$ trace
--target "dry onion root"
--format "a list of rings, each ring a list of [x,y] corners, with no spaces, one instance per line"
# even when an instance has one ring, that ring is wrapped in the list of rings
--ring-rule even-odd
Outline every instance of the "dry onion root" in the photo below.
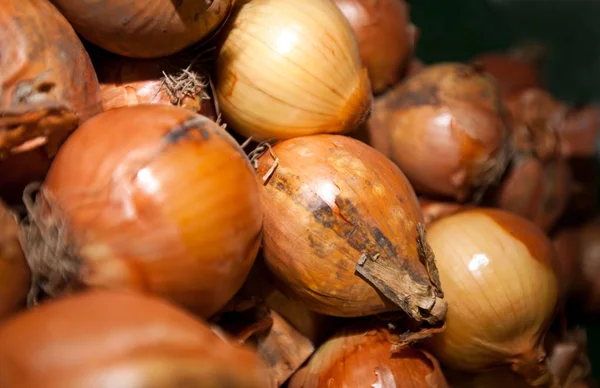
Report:
[[[228,24],[218,54],[214,79],[218,103],[226,122],[234,129],[245,136],[260,140],[275,138],[282,139],[320,133],[338,133],[351,131],[366,119],[371,105],[371,92],[367,71],[362,66],[356,42],[347,20],[330,0],[238,0]]]
[[[427,347],[444,365],[458,370],[477,371],[507,365],[527,379],[529,384],[540,385],[550,381],[551,377],[545,367],[544,336],[552,320],[559,298],[559,280],[554,266],[555,254],[551,242],[538,227],[526,219],[501,210],[479,209],[465,211],[439,220],[428,228],[430,243],[435,253],[441,280],[449,306],[446,330],[427,341]]]
[[[262,215],[254,172],[246,156],[232,138],[213,121],[184,109],[163,105],[139,105],[133,107],[117,108],[97,116],[79,128],[60,150],[37,197],[37,204],[29,204],[31,226],[27,227],[27,256],[39,287],[51,296],[82,287],[126,288],[159,294],[204,316],[210,316],[223,306],[240,288],[252,265],[261,241]]]
[[[173,54],[208,37],[221,26],[231,10],[233,0],[212,0],[208,1],[194,0],[155,0],[149,3],[132,0],[51,0],[78,32],[87,40],[107,50],[124,56],[142,58],[155,58]]]
[[[50,302],[14,317],[0,326],[0,362],[2,369],[0,384],[3,388],[45,387],[50,388],[132,388],[174,387],[178,386],[210,388],[266,388],[266,374],[256,354],[229,344],[213,332],[206,324],[158,299],[131,293],[118,293],[106,291],[95,291]]]
[[[422,214],[414,191],[400,170],[380,153],[356,140],[338,135],[316,135],[287,140],[279,143],[256,160],[257,178],[261,180],[261,204],[265,214],[263,248],[266,265],[278,281],[277,285],[293,299],[300,301],[312,310],[325,314],[344,317],[363,316],[381,312],[403,310],[415,320],[436,325],[443,322],[446,306],[438,279],[434,258],[426,242]]]

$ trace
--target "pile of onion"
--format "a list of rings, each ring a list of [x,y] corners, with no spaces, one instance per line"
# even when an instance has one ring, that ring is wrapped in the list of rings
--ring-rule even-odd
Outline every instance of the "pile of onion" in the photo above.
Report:
[[[60,150],[40,190],[35,204],[28,203],[31,224],[26,231],[26,253],[38,287],[51,296],[82,287],[123,288],[155,293],[187,307],[202,316],[209,316],[222,307],[240,288],[254,261],[261,240],[262,216],[258,190],[252,167],[244,153],[230,136],[214,122],[185,109],[164,105],[140,105],[110,110],[89,120],[74,133]]]
[[[218,103],[226,122],[243,135],[259,140],[274,138],[282,139],[320,133],[338,133],[350,131],[364,121],[370,109],[372,96],[367,71],[362,65],[356,41],[350,26],[341,11],[329,0],[240,0],[235,2],[233,12],[223,33],[223,41],[219,48],[214,79]]]
[[[368,130],[373,141],[372,145],[397,163],[419,193],[449,197],[463,202],[499,180],[509,161],[509,132],[507,116],[501,104],[496,86],[492,79],[482,74],[469,65],[446,63],[426,67],[382,96],[375,102],[372,115],[368,122]]]
[[[0,137],[0,196],[12,202],[20,198],[23,188],[29,181],[43,178],[49,165],[49,160],[56,152],[60,145],[77,125],[100,111],[100,92],[95,72],[87,53],[72,28],[62,15],[46,0],[5,0],[0,10],[0,39],[3,43],[0,59]]]
[[[551,377],[545,366],[544,337],[553,317],[558,301],[560,284],[554,265],[555,253],[551,242],[541,229],[526,219],[501,210],[478,209],[465,211],[439,220],[428,228],[429,241],[435,253],[440,277],[449,306],[445,331],[427,340],[426,346],[444,365],[458,370],[479,371],[508,364],[514,371],[523,375],[531,385],[539,385],[550,381]]]
[[[349,21],[355,34],[363,63],[368,70],[373,92],[379,93],[396,84],[400,79],[412,55],[416,43],[417,29],[410,21],[409,14],[409,5],[403,0],[335,0],[336,4]]]
[[[387,327],[379,325],[363,326],[343,330],[324,343],[312,357],[306,367],[302,369],[290,380],[289,388],[313,388],[328,387],[332,388],[353,387],[363,387],[386,388],[396,387],[417,388],[445,388],[449,387],[438,363],[434,357],[422,350],[408,347],[392,350],[396,335]]]
[[[3,388],[46,387],[50,388],[79,387],[95,388],[118,387],[173,387],[178,386],[228,388],[266,388],[266,375],[256,355],[226,342],[211,330],[206,324],[158,299],[132,293],[120,293],[105,291],[95,291],[50,302],[16,316],[0,325],[0,362],[2,369],[0,384]]]
[[[306,305],[309,309],[325,314],[344,317],[363,316],[387,311],[402,310],[416,320],[437,324],[444,320],[446,305],[437,277],[434,258],[426,242],[423,217],[415,193],[400,169],[376,150],[354,139],[336,135],[316,135],[285,140],[275,145],[256,160],[257,177],[260,181],[261,205],[265,215],[263,249],[266,264],[284,293]]]

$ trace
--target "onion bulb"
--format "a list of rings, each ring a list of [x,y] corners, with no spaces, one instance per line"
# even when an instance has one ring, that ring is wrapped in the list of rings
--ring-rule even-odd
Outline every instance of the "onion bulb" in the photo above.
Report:
[[[339,9],[329,0],[242,0],[236,1],[218,53],[215,77],[216,96],[225,121],[241,134],[259,140],[274,138],[282,139],[320,133],[338,133],[350,131],[359,125],[367,117],[371,104],[371,93],[367,70],[362,67],[358,49],[351,27]]]
[[[419,197],[419,201],[424,217],[426,225],[428,225],[439,219],[459,212],[467,209],[472,206],[465,204],[461,204],[454,202],[439,201],[423,198],[425,197]]]
[[[598,138],[600,131],[600,112],[597,106],[586,105],[581,107],[569,109],[564,119],[560,124],[557,129],[561,142],[561,151],[563,156],[571,158],[578,157],[593,157],[596,153],[598,142]]]
[[[150,58],[166,56],[177,52],[206,38],[220,26],[229,14],[233,0],[210,0],[206,1],[192,0],[155,0],[150,4],[133,0],[51,0],[73,26],[85,39],[109,51],[129,57]]]
[[[37,203],[29,206],[31,222],[28,235],[27,255],[39,287],[51,296],[81,287],[124,288],[156,293],[186,307],[203,316],[209,316],[222,307],[240,288],[253,263],[260,244],[262,220],[258,191],[252,168],[246,156],[231,137],[213,121],[181,108],[163,105],[139,105],[133,107],[117,108],[97,116],[79,128],[60,150],[37,197]]]
[[[15,217],[6,206],[3,202],[0,201],[0,319],[24,306],[26,297],[29,290],[31,278],[31,274],[21,247],[20,240],[20,231]]]
[[[545,353],[543,347],[544,337],[554,315],[559,295],[559,281],[554,267],[555,253],[551,242],[538,227],[526,219],[501,210],[476,209],[459,213],[439,220],[429,227],[429,240],[436,256],[439,272],[449,306],[445,331],[427,340],[427,346],[443,365],[459,370],[477,371],[508,364],[516,372],[522,374],[532,386],[547,382],[550,376],[544,365]]]
[[[542,88],[539,70],[530,62],[521,58],[517,58],[509,54],[497,53],[488,53],[475,58],[474,62],[476,66],[480,68],[495,78],[502,96],[508,96],[520,92],[529,88]]]
[[[459,388],[530,388],[530,386],[523,377],[513,372],[507,367],[495,368],[489,371],[478,373],[472,373],[458,372],[450,370],[446,372],[446,376],[452,387]]]
[[[0,326],[0,362],[2,366],[0,385],[5,388],[44,387],[50,388],[83,387],[89,388],[162,387],[184,386],[189,387],[236,388],[265,387],[265,374],[261,363],[253,352],[233,346],[215,334],[207,325],[161,300],[133,293],[118,293],[106,291],[95,291],[47,303],[14,317]]]
[[[414,49],[417,36],[417,29],[409,20],[409,7],[405,0],[334,0],[336,4],[349,21],[353,29],[357,40],[361,58],[368,71],[373,92],[378,93],[395,84],[399,81]]]
[[[278,143],[256,160],[257,176],[261,181],[261,204],[265,215],[263,249],[266,264],[284,293],[306,305],[311,310],[328,315],[346,317],[361,316],[402,309],[415,320],[439,323],[445,315],[446,306],[437,277],[434,258],[426,242],[422,214],[415,194],[402,172],[389,160],[373,149],[354,139],[337,135],[316,135],[291,139]]]
[[[357,327],[343,330],[324,343],[312,357],[302,375],[294,379],[290,387],[297,388],[318,388],[322,387],[335,388],[374,387],[389,388],[393,387],[420,388],[445,388],[449,386],[436,359],[425,351],[408,347],[391,351],[394,344],[394,336],[387,327],[379,326],[373,327]]]
[[[579,232],[579,242],[580,246],[579,257],[580,263],[579,263],[584,290],[583,291],[583,299],[585,307],[592,312],[596,313],[600,312],[600,221],[598,218],[584,225]]]
[[[418,193],[450,197],[463,201],[499,180],[508,163],[509,141],[508,117],[502,107],[494,82],[467,65],[446,63],[426,67],[378,99],[374,106],[368,125],[373,138],[377,138],[374,146],[393,160],[407,176]]]
[[[113,56],[107,56],[96,66],[102,94],[102,106],[104,110],[125,106],[144,104],[163,104],[180,106],[215,120],[216,116],[215,107],[210,95],[210,87],[208,83],[208,76],[200,66],[191,64],[179,66],[177,59],[144,60]]]

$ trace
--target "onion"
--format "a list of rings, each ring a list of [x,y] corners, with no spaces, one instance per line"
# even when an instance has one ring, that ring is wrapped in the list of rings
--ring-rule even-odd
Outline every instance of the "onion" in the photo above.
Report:
[[[258,191],[253,172],[244,153],[224,130],[208,119],[181,108],[159,105],[139,105],[109,111],[97,116],[82,126],[70,137],[57,156],[40,191],[36,206],[29,205],[32,221],[28,236],[28,258],[40,287],[51,296],[80,287],[127,288],[156,293],[189,308],[203,316],[211,315],[224,305],[241,286],[252,265],[260,244],[262,219]]]
[[[581,225],[584,222],[591,219],[595,214],[598,207],[598,200],[600,192],[600,185],[598,173],[598,168],[596,159],[590,158],[570,158],[567,162],[571,171],[572,181],[570,187],[570,193],[569,203],[563,218],[566,223]]]
[[[347,317],[368,315],[386,311],[403,310],[416,320],[436,324],[444,319],[446,306],[437,278],[434,259],[426,242],[421,211],[415,194],[402,172],[380,153],[356,140],[338,135],[317,135],[286,140],[277,144],[256,161],[258,179],[266,179],[261,186],[261,204],[265,214],[263,248],[266,265],[278,281],[278,286],[291,298],[300,301],[310,309],[328,315]]]
[[[291,388],[317,388],[322,387],[337,388],[366,387],[385,388],[389,387],[424,388],[440,388],[449,387],[437,361],[430,355],[422,350],[411,348],[403,348],[391,352],[394,342],[394,336],[386,327],[361,327],[344,330],[324,343],[313,356],[301,376],[294,379]]]
[[[480,68],[495,78],[498,84],[500,92],[503,96],[508,96],[522,91],[529,88],[541,88],[542,86],[539,71],[531,62],[506,54],[500,53],[488,53],[475,58],[474,62],[476,66]]]
[[[428,225],[441,218],[446,217],[459,212],[467,209],[471,207],[470,205],[452,202],[438,201],[419,197],[419,201],[424,217],[426,225]]]
[[[510,368],[505,367],[503,368],[496,368],[492,370],[481,373],[470,373],[447,371],[446,375],[452,387],[459,388],[504,388],[508,387],[513,388],[530,388],[531,386],[526,382],[524,378],[510,370]]]
[[[232,346],[212,332],[206,324],[160,300],[136,294],[95,291],[48,303],[17,316],[0,326],[0,362],[3,366],[0,376],[0,384],[3,388],[44,387],[50,388],[81,387],[91,388],[150,387],[219,387],[260,388],[265,387],[264,371],[256,355],[249,351]]]
[[[333,0],[349,21],[356,36],[362,61],[368,70],[373,92],[378,93],[395,84],[399,81],[403,71],[414,49],[417,36],[417,28],[409,22],[409,7],[405,0]]]
[[[214,120],[217,118],[214,103],[211,99],[207,73],[198,65],[179,65],[178,59],[144,60],[127,58],[123,57],[109,56],[98,65],[98,76],[102,93],[102,105],[104,110],[125,106],[144,104],[164,104],[184,107]]]
[[[462,212],[442,219],[429,226],[429,239],[436,256],[440,275],[449,306],[446,330],[427,341],[427,346],[443,365],[459,370],[477,371],[507,364],[515,371],[525,376],[530,384],[537,385],[547,382],[550,376],[543,363],[545,356],[543,345],[545,333],[550,324],[557,306],[559,293],[559,283],[554,266],[555,255],[551,242],[538,227],[526,219],[501,210],[479,209]]]
[[[135,0],[51,0],[78,32],[87,40],[107,50],[124,56],[144,58],[161,57],[175,53],[204,39],[217,29],[229,14],[233,0],[209,0],[205,1],[195,0],[155,0],[151,4],[141,3]]]
[[[552,239],[556,253],[558,272],[560,276],[562,287],[562,294],[566,296],[575,291],[580,290],[581,286],[581,277],[579,265],[581,250],[579,231],[574,228],[562,228],[552,236]]]
[[[27,294],[29,290],[31,278],[31,274],[21,247],[19,237],[19,228],[15,217],[8,209],[4,203],[0,200],[0,319],[6,316],[24,306]]]
[[[506,115],[502,108],[494,83],[471,67],[466,65],[447,63],[426,67],[384,95],[376,102],[368,125],[373,139],[377,138],[373,145],[398,164],[419,193],[452,197],[463,202],[475,191],[479,192],[497,181],[504,171],[508,162],[509,138]]]
[[[216,96],[225,121],[241,134],[260,140],[275,138],[281,139],[319,133],[337,133],[349,131],[358,126],[367,116],[371,105],[371,93],[367,70],[363,69],[356,42],[348,22],[336,6],[329,0],[241,0],[236,2],[217,58],[215,78]]]
[[[580,254],[580,267],[582,278],[583,288],[584,286],[583,303],[586,308],[592,312],[596,313],[600,312],[600,276],[600,219],[596,219],[586,224],[581,228],[579,234]]]
[[[598,142],[598,138],[600,130],[600,113],[597,107],[588,105],[577,108],[568,110],[563,122],[560,123],[557,129],[561,142],[561,152],[566,157],[591,157],[595,155]]]

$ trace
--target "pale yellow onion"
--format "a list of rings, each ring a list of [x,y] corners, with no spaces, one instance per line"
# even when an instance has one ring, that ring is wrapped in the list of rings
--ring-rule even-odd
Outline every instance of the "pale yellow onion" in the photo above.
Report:
[[[215,84],[218,102],[226,122],[241,134],[258,139],[277,138],[282,139],[311,134],[347,132],[357,127],[366,117],[370,110],[372,98],[368,75],[360,60],[357,44],[349,23],[338,8],[329,0],[243,0],[237,1],[224,34],[224,39],[220,47],[216,65]]]
[[[473,371],[509,364],[514,370],[523,374],[532,383],[548,379],[548,374],[541,362],[544,358],[543,342],[546,330],[553,317],[559,294],[559,283],[554,267],[554,251],[551,243],[541,230],[528,220],[501,210],[478,209],[466,211],[440,219],[428,227],[428,240],[434,252],[445,297],[448,301],[447,329],[427,342],[428,347],[441,363],[455,369]]]

